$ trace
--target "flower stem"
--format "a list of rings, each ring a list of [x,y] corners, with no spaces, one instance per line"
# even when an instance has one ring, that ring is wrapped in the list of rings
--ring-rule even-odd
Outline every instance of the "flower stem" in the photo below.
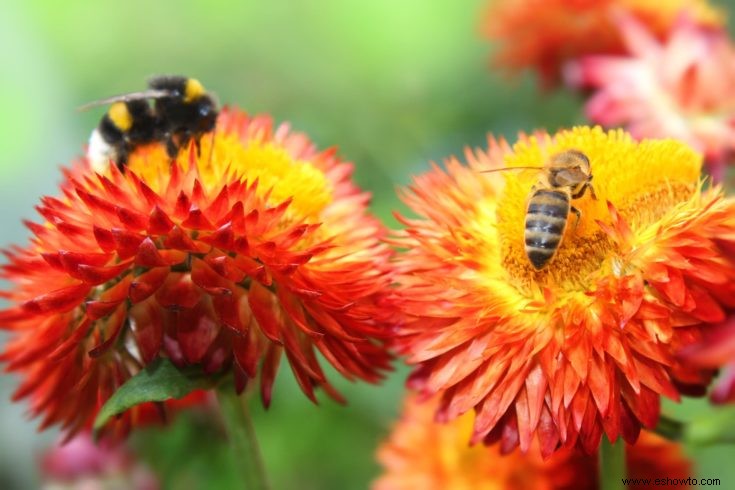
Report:
[[[619,490],[623,488],[622,479],[626,477],[625,444],[620,440],[616,445],[610,442],[603,436],[600,448],[600,490]]]
[[[243,488],[247,490],[269,490],[270,488],[249,410],[246,397],[237,395],[233,386],[229,383],[225,383],[217,389],[217,395],[228,436],[238,466],[239,472],[242,477]]]
[[[685,424],[680,421],[669,417],[665,415],[661,415],[658,423],[654,431],[657,434],[671,441],[680,441],[683,437],[685,428]]]

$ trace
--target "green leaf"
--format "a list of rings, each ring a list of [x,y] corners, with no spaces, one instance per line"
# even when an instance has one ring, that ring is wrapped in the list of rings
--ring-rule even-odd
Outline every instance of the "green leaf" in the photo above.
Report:
[[[180,370],[167,359],[159,358],[126,382],[107,400],[95,419],[93,428],[96,432],[105,425],[111,417],[115,416],[136,405],[146,402],[159,402],[174,398],[181,398],[195,390],[213,388],[219,380],[219,376],[203,374],[199,368],[188,368]]]
[[[692,419],[686,426],[684,436],[684,440],[691,444],[704,446],[716,444],[731,444],[735,443],[735,407],[712,407],[710,411]]]

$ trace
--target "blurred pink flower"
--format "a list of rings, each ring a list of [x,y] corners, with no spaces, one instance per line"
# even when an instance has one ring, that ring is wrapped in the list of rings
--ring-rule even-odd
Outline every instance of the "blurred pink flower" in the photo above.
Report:
[[[701,343],[687,347],[682,352],[682,358],[686,361],[698,366],[709,368],[720,368],[721,372],[714,389],[711,393],[711,398],[714,403],[735,403],[735,318],[731,318],[722,324],[707,331]]]
[[[704,0],[489,0],[481,22],[482,34],[494,43],[493,66],[512,74],[528,69],[536,71],[543,85],[548,88],[556,85],[560,80],[564,63],[588,54],[621,54],[626,52],[624,43],[611,15],[614,11],[624,11],[645,25],[657,39],[664,39],[680,15],[686,13],[699,25],[715,28],[723,26],[726,20],[723,10]]]
[[[686,17],[680,18],[666,41],[660,41],[634,18],[621,14],[616,17],[616,23],[631,55],[624,56],[596,55],[584,57],[567,65],[565,75],[567,82],[574,87],[597,89],[585,106],[587,115],[592,121],[607,126],[624,126],[637,138],[675,138],[689,144],[703,153],[712,175],[718,180],[722,177],[723,167],[735,148],[735,50],[724,30],[700,27]]]
[[[137,490],[155,490],[159,488],[156,478],[149,469],[137,461],[124,445],[107,441],[95,442],[89,432],[83,432],[66,442],[59,442],[41,457],[41,466],[45,489],[57,489],[96,490],[120,488],[133,488]]]

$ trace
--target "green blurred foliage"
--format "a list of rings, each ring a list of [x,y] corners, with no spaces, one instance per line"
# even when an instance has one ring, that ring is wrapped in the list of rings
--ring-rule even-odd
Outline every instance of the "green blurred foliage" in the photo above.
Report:
[[[184,74],[200,78],[225,104],[236,105],[254,113],[266,112],[306,133],[322,148],[337,145],[342,156],[355,162],[357,181],[374,194],[373,211],[392,225],[391,209],[403,209],[395,196],[395,186],[410,183],[410,177],[451,154],[462,154],[463,147],[483,145],[488,131],[514,139],[516,132],[544,128],[550,131],[583,122],[580,98],[565,92],[540,92],[531,77],[508,79],[489,69],[490,46],[480,38],[478,23],[485,0],[452,1],[390,0],[273,0],[268,2],[223,0],[185,2],[130,0],[123,2],[12,0],[0,3],[0,108],[0,168],[1,244],[23,243],[27,236],[20,219],[35,218],[33,207],[43,194],[52,194],[61,176],[57,168],[79,155],[102,110],[79,113],[74,108],[91,100],[142,88],[148,75],[165,73]],[[348,396],[349,406],[344,408],[326,399],[316,408],[303,396],[284,365],[271,408],[266,414],[253,399],[256,426],[275,488],[324,489],[365,488],[378,471],[373,452],[398,413],[407,368],[401,366],[382,386],[352,385],[331,371],[333,381]],[[231,483],[233,463],[218,429],[193,415],[177,421],[169,430],[142,433],[135,442],[166,482],[166,489],[225,488]],[[34,487],[34,451],[50,437],[32,435],[32,425],[21,420],[20,407],[0,405],[0,438],[15,441],[0,448],[0,486],[5,489]],[[709,476],[735,483],[732,448],[694,451]],[[0,385],[5,400],[15,380],[4,379]],[[691,403],[678,406],[686,414]]]

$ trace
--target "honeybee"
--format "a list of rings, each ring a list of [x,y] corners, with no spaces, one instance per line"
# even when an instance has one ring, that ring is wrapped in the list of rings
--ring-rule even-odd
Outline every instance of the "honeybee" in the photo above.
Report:
[[[158,76],[150,79],[148,83],[148,90],[119,95],[92,102],[80,108],[81,111],[99,105],[111,104],[98,126],[91,135],[88,147],[87,156],[94,169],[102,169],[111,160],[122,170],[127,162],[129,155],[136,147],[156,141],[164,142],[169,157],[174,159],[180,149],[186,146],[193,138],[198,149],[201,136],[215,128],[218,109],[214,96],[208,93],[197,79],[180,76]],[[152,107],[149,101],[153,101]]]
[[[581,211],[571,205],[571,201],[582,197],[588,189],[592,198],[598,199],[591,182],[593,177],[588,157],[580,151],[571,149],[552,155],[543,167],[514,167],[488,170],[487,172],[522,169],[540,169],[539,181],[533,186],[526,209],[524,233],[526,255],[535,270],[540,271],[546,267],[559,249],[567,224],[570,212],[576,215],[575,229],[581,217]]]

